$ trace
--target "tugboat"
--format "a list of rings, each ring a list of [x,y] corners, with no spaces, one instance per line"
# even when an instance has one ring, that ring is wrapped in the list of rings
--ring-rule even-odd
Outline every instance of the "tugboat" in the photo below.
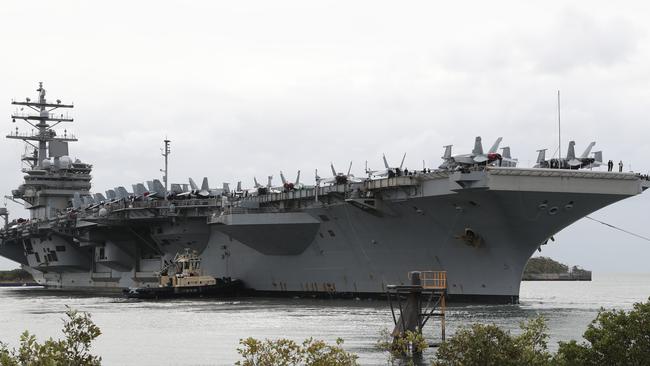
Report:
[[[228,277],[220,278],[216,278],[202,274],[201,265],[201,259],[195,250],[185,249],[185,253],[177,253],[172,261],[162,268],[159,273],[160,281],[158,287],[147,287],[127,288],[123,290],[124,296],[128,298],[149,299],[172,298],[199,297],[226,297],[235,295],[244,288],[242,280],[234,280]]]

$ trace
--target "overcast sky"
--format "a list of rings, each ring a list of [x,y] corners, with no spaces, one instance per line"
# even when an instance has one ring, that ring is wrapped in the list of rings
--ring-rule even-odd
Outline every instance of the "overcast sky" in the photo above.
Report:
[[[406,168],[437,167],[445,144],[454,144],[454,153],[470,152],[475,136],[481,135],[487,148],[499,135],[524,167],[533,165],[536,149],[547,148],[552,154],[557,148],[557,89],[561,90],[563,151],[571,138],[579,154],[590,141],[598,141],[594,150],[603,150],[605,159],[623,160],[626,170],[650,171],[650,102],[650,3],[642,1],[622,3],[607,1],[480,2],[384,1],[310,1],[201,2],[160,1],[4,1],[0,7],[0,109],[6,133],[13,129],[11,99],[35,98],[38,80],[44,82],[50,98],[74,103],[75,124],[65,126],[81,140],[71,145],[71,155],[94,165],[93,184],[95,191],[159,178],[163,163],[159,150],[166,135],[171,139],[170,181],[179,183],[208,176],[212,187],[239,180],[252,187],[252,179],[274,175],[279,183],[279,169],[291,176],[300,168],[304,182],[313,182],[315,167],[325,176],[331,160],[342,172],[353,159],[353,174],[362,175],[365,159],[372,168],[380,168],[382,152],[396,165],[406,151]],[[601,272],[649,272],[650,243],[584,219],[561,232],[541,254]],[[601,210],[592,216],[649,237],[647,215],[650,199],[646,193]],[[0,142],[0,189],[5,195],[22,182],[19,160],[23,145],[13,139]],[[16,264],[0,258],[0,268],[13,268]],[[9,202],[7,207],[18,216],[21,207]]]

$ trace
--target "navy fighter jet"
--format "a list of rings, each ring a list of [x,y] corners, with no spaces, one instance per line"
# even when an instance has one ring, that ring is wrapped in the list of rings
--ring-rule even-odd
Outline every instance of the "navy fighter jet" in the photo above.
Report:
[[[459,167],[478,165],[486,165],[503,159],[502,154],[496,153],[502,140],[502,137],[497,138],[494,144],[490,147],[486,155],[483,150],[481,137],[477,136],[475,139],[475,143],[474,148],[471,153],[452,156],[452,145],[448,145],[444,146],[445,152],[442,158],[444,163],[439,166],[440,169],[452,170]]]

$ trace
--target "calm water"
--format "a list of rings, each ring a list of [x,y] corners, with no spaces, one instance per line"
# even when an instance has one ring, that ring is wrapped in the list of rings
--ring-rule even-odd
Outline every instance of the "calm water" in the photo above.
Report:
[[[55,292],[25,288],[0,288],[0,340],[16,347],[19,334],[26,328],[40,338],[59,337],[66,306],[90,312],[103,333],[96,342],[94,352],[102,357],[105,365],[231,365],[238,359],[237,348],[239,339],[251,336],[259,338],[275,338],[284,337],[301,340],[311,336],[331,341],[339,337],[345,338],[345,349],[359,354],[361,365],[386,365],[385,355],[373,348],[380,332],[383,328],[391,328],[392,320],[387,303],[383,301],[347,301],[288,299],[244,299],[236,301],[194,300],[159,301],[135,301],[122,299],[112,295],[91,297],[67,292]],[[627,275],[594,275],[593,282],[523,282],[521,292],[521,305],[487,306],[480,305],[454,306],[448,309],[447,322],[448,334],[452,334],[458,326],[474,323],[493,323],[517,331],[519,322],[541,314],[547,318],[551,335],[551,346],[556,347],[557,340],[579,339],[588,323],[593,319],[599,308],[630,309],[634,302],[647,300],[650,295],[650,274]]]

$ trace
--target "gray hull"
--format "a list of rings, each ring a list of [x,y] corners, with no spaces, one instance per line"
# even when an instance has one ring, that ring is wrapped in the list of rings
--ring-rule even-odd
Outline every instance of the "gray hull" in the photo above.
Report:
[[[322,222],[317,237],[300,256],[271,256],[265,255],[214,229],[209,244],[203,256],[207,269],[216,270],[213,275],[240,278],[249,286],[262,291],[303,292],[384,293],[386,284],[407,284],[407,272],[415,270],[447,270],[449,293],[452,297],[468,299],[483,297],[505,302],[516,301],[524,266],[530,257],[548,237],[588,214],[623,198],[619,195],[563,194],[554,193],[552,201],[562,208],[553,216],[538,208],[540,203],[550,198],[546,192],[472,191],[459,194],[417,198],[389,204],[394,216],[377,217],[348,204],[341,204],[319,209],[305,210],[315,218],[327,217],[330,221]],[[477,247],[462,238],[466,227],[481,235],[482,241]]]
[[[261,292],[282,295],[304,294],[342,296],[358,296],[383,294],[388,284],[403,284],[407,282],[407,272],[415,270],[447,270],[448,290],[451,299],[479,301],[517,302],[523,267],[534,251],[551,236],[577,220],[609,204],[640,193],[647,187],[647,183],[633,174],[552,170],[544,169],[494,168],[484,171],[447,174],[432,174],[416,178],[372,181],[356,187],[375,194],[370,202],[349,194],[356,186],[322,188],[317,201],[312,189],[240,200],[241,205],[251,206],[253,202],[261,208],[239,211],[216,207],[205,224],[199,219],[184,222],[176,213],[172,223],[160,223],[165,214],[157,215],[149,235],[165,254],[145,258],[132,255],[133,268],[125,272],[94,262],[90,271],[46,271],[42,281],[49,286],[90,288],[107,287],[116,288],[155,283],[155,272],[176,247],[189,240],[194,247],[202,248],[203,269],[212,276],[241,279],[246,286]],[[163,245],[162,239],[175,239],[175,245]],[[264,207],[272,207],[281,213],[265,212]],[[43,244],[33,243],[35,252]],[[136,238],[131,245],[141,245]]]

